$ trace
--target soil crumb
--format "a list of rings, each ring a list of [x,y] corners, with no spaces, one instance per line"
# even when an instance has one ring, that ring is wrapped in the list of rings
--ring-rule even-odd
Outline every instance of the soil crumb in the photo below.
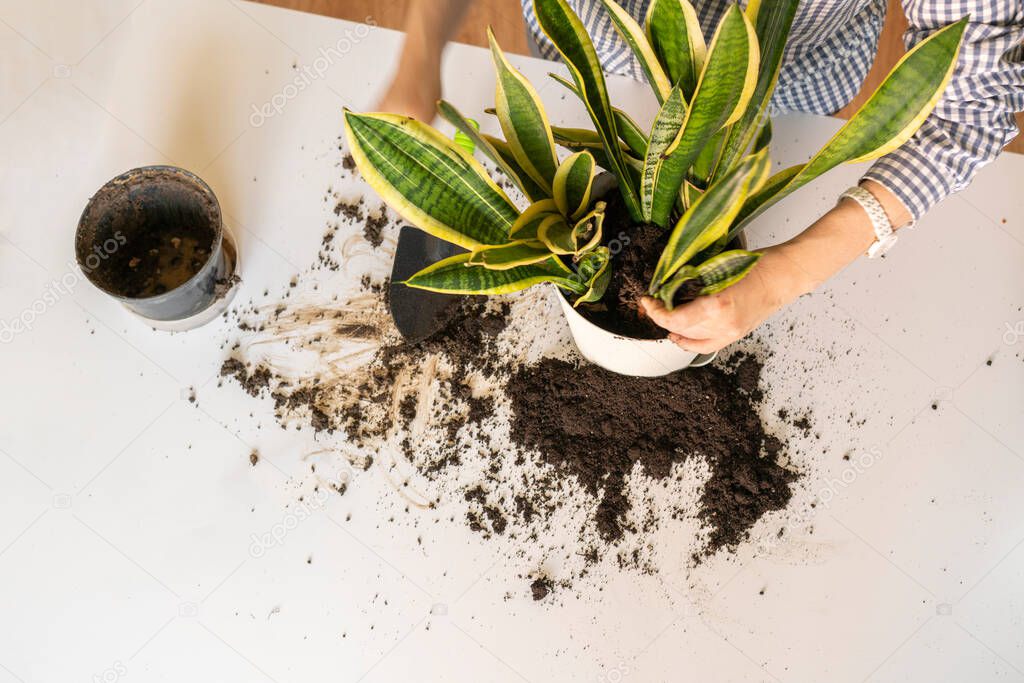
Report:
[[[539,577],[533,581],[530,586],[532,598],[535,601],[540,601],[549,595],[553,588],[552,582],[546,577]]]

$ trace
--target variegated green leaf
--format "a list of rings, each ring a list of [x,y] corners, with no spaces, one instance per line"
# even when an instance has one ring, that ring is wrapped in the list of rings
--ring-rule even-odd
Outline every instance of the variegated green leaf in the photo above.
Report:
[[[713,38],[706,62],[680,132],[666,151],[667,157],[662,166],[653,195],[652,221],[660,225],[666,225],[687,170],[714,134],[740,116],[748,103],[756,83],[758,52],[756,37],[752,26],[738,5],[732,5],[725,13]]]
[[[770,164],[764,152],[749,156],[732,171],[723,177],[702,194],[682,216],[674,228],[659,260],[650,286],[652,294],[697,254],[718,241],[727,234],[728,229],[752,185],[762,182]]]
[[[754,25],[760,50],[760,62],[756,85],[748,105],[742,116],[731,126],[721,157],[719,173],[729,170],[747,151],[763,123],[767,121],[767,110],[777,82],[785,49],[793,20],[800,0],[760,0],[759,3],[748,5],[748,15]]]
[[[444,100],[440,100],[437,105],[439,114],[455,127],[459,134],[471,142],[496,164],[507,177],[532,201],[545,197],[546,193],[519,167],[506,143],[500,141],[505,148],[505,153],[497,149],[496,140],[480,133],[474,121],[465,117],[452,105]]]
[[[720,292],[744,278],[756,264],[760,257],[760,253],[741,250],[730,250],[717,255],[697,266],[696,270],[703,286],[700,292],[701,295],[708,295]]]
[[[680,87],[686,101],[690,101],[706,57],[707,49],[695,9],[688,0],[652,0],[645,21],[647,38],[655,54],[668,76],[670,83]]]
[[[662,300],[668,310],[672,310],[674,308],[676,296],[681,286],[687,282],[698,279],[699,275],[697,268],[693,266],[684,266],[677,271],[668,281],[660,286],[656,291],[654,295],[658,299]]]
[[[761,212],[761,210],[780,198],[780,194],[783,190],[804,168],[806,163],[789,167],[780,171],[769,177],[760,189],[748,196],[733,222],[729,232],[729,239],[734,238],[752,218]]]
[[[509,229],[520,213],[475,159],[434,129],[411,118],[388,114],[359,114],[346,110],[344,116],[346,135],[350,150],[363,177],[388,204],[413,225],[439,238],[467,248],[483,244],[499,244],[506,242]]]
[[[642,28],[623,7],[614,0],[600,0],[609,15],[618,33],[630,48],[638,61],[659,102],[663,102],[671,90],[672,84],[662,67]]]
[[[770,119],[766,119],[758,132],[753,145],[752,152],[759,152],[770,145],[772,138],[772,125]]]
[[[593,182],[596,172],[596,164],[593,156],[589,152],[583,151],[572,154],[562,161],[555,175],[553,183],[553,197],[561,213],[568,218],[577,219],[585,212],[589,204]]]
[[[680,191],[680,198],[684,210],[692,206],[703,193],[704,191],[694,185],[689,181],[684,181]]]
[[[618,143],[617,123],[611,106],[599,59],[586,29],[565,0],[535,0],[534,4],[536,17],[541,28],[559,52],[571,73],[587,110],[604,144],[610,171],[617,177],[626,209],[633,219],[638,221],[642,219],[637,188],[633,177],[629,171]]]
[[[560,215],[558,208],[554,200],[549,197],[535,202],[528,207],[513,224],[510,230],[509,236],[514,239],[537,239],[538,230],[541,222],[548,217],[554,215]]]
[[[666,160],[666,152],[679,133],[686,116],[686,107],[680,87],[676,86],[668,94],[655,118],[646,151],[641,184],[641,204],[644,222],[651,222],[655,200],[655,193],[659,186],[659,177]],[[661,185],[662,192],[666,190],[665,186]]]
[[[705,188],[710,184],[719,161],[730,128],[726,126],[712,136],[697,156],[687,175],[687,180],[701,188]]]
[[[910,139],[931,112],[941,97],[952,75],[968,19],[966,17],[933,34],[918,44],[903,57],[869,99],[810,161],[781,172],[768,182],[764,188],[748,200],[731,231],[736,234],[751,220],[776,202],[824,173],[843,163],[856,163],[880,157],[896,149]]]
[[[518,240],[502,245],[489,245],[478,247],[472,251],[467,262],[470,265],[477,265],[496,270],[506,270],[517,266],[533,264],[544,261],[551,256],[551,252],[540,242],[533,240]]]
[[[471,254],[465,253],[442,260],[420,271],[403,283],[410,287],[432,291],[453,294],[505,294],[521,290],[538,283],[551,282],[571,292],[582,294],[587,290],[586,285],[555,256],[539,263],[515,267],[505,270],[495,270],[479,266],[467,265]]]
[[[573,228],[560,213],[546,216],[540,223],[537,230],[537,239],[547,246],[552,253],[562,255],[575,254],[575,244],[573,238]]]
[[[616,120],[617,131],[621,140],[632,155],[643,158],[648,142],[645,133],[633,119],[619,108],[613,107],[613,113]],[[576,87],[575,83],[554,73],[547,74],[557,82],[565,87],[579,97],[579,93]]]
[[[518,164],[508,143],[500,138],[486,134],[481,134],[482,139],[486,141],[503,161],[502,169],[508,168],[518,181],[518,185],[529,200],[534,201],[549,197],[549,193],[534,181]]]
[[[606,203],[600,201],[595,203],[594,208],[575,223],[572,232],[572,241],[575,255],[587,252],[595,248],[602,241]]]
[[[549,122],[543,104],[533,86],[516,70],[508,62],[497,43],[492,32],[488,29],[490,47],[496,70],[496,110],[501,128],[518,163],[537,184],[549,191],[557,166],[557,158]]]
[[[600,300],[607,288],[612,274],[610,265],[611,259],[610,253],[607,247],[600,247],[585,254],[577,264],[577,276],[587,285],[587,290],[574,302],[574,307],[584,303],[594,302]]]

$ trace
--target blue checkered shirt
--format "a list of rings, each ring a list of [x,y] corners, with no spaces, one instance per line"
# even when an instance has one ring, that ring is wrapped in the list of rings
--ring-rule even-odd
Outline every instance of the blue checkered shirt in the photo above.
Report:
[[[993,159],[1017,133],[1013,112],[1024,108],[1024,0],[902,0],[909,27],[904,39],[908,49],[936,30],[970,13],[961,54],[950,84],[936,108],[912,139],[895,151],[876,161],[865,176],[891,189],[917,219],[943,198],[966,187],[978,170]],[[794,22],[770,112],[775,115],[793,112],[832,114],[846,105],[858,91],[874,59],[886,9],[886,0],[803,0]],[[588,28],[606,72],[643,78],[640,66],[618,34],[598,0],[567,0]],[[725,0],[693,0],[705,35],[710,37],[730,3]],[[543,56],[556,60],[558,52],[540,30],[530,0],[521,0],[528,26]],[[650,0],[617,0],[641,24]]]

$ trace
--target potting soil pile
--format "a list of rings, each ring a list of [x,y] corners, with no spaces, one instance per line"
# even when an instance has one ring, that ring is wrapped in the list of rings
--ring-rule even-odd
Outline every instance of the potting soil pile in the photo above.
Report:
[[[544,286],[504,297],[464,299],[445,328],[427,341],[408,345],[396,334],[386,308],[387,282],[398,225],[360,199],[340,198],[316,263],[286,286],[280,299],[233,309],[240,333],[222,367],[222,384],[235,381],[254,398],[271,403],[281,428],[311,430],[324,448],[367,469],[379,467],[393,494],[409,502],[411,524],[455,522],[490,539],[502,538],[539,563],[558,555],[561,570],[555,579],[565,585],[599,565],[656,573],[670,531],[673,554],[691,564],[742,545],[761,520],[772,538],[781,525],[770,518],[789,504],[798,475],[787,463],[787,448],[778,436],[767,433],[759,413],[764,395],[759,383],[765,351],[753,340],[711,366],[650,379],[615,375],[579,359],[552,293]]]

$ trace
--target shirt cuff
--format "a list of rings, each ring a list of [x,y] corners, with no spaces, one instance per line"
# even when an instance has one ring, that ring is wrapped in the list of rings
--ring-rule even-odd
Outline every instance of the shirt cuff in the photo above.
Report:
[[[901,201],[911,214],[914,221],[919,220],[929,209],[954,192],[953,184],[949,179],[950,173],[941,164],[922,152],[913,140],[876,161],[862,178],[875,181],[890,191]]]

